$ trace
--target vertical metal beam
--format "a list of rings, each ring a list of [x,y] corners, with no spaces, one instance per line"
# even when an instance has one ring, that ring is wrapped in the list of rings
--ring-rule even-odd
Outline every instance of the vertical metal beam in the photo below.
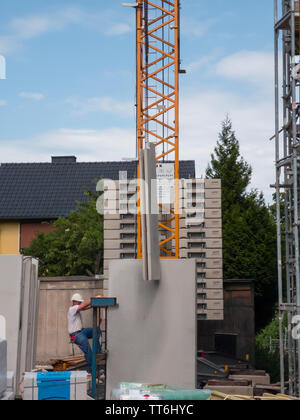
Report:
[[[139,160],[141,172],[141,180],[143,181],[141,184],[141,206],[143,210],[141,217],[142,223],[143,266],[144,276],[144,280],[151,281],[157,281],[161,279],[160,254],[159,243],[157,205],[156,176],[155,144],[148,143],[145,149],[141,151]],[[155,212],[152,211],[154,208]]]
[[[282,285],[282,260],[281,237],[281,220],[280,197],[280,173],[281,169],[276,165],[276,212],[277,216],[276,220],[277,234],[277,249],[278,271],[278,288],[279,310],[279,328],[280,350],[280,371],[281,375],[280,379],[281,383],[281,392],[284,393],[284,358],[283,335],[283,319],[284,313],[280,310],[283,302]],[[279,140],[279,71],[278,67],[279,53],[278,43],[279,39],[279,31],[275,28],[275,43],[274,47],[275,55],[275,135],[276,133],[275,142],[275,157],[276,163],[278,162],[280,157]],[[278,20],[278,7],[277,0],[274,0],[274,27]]]
[[[290,262],[290,217],[289,213],[290,203],[290,193],[288,188],[286,188],[284,194],[285,203],[284,201],[285,235],[285,252],[286,268],[285,272],[286,276],[287,303],[290,305],[292,303],[291,296]],[[293,347],[292,330],[291,325],[292,315],[289,311],[287,315],[288,319],[288,362],[289,384],[289,391],[290,395],[294,395],[294,364],[292,352]],[[283,31],[282,65],[283,71],[283,121],[287,121],[288,116],[287,109],[288,85],[287,56],[285,44],[286,32]],[[286,132],[284,129],[283,136],[283,153],[285,158],[287,158],[289,154],[289,150],[288,137]],[[289,178],[286,166],[284,169],[284,184],[287,185]],[[282,13],[284,10],[284,5],[282,5]]]
[[[92,360],[92,390],[91,394],[93,399],[97,398],[96,397],[96,382],[97,362],[96,357],[97,351],[96,353],[97,343],[97,308],[93,307],[93,341]]]
[[[295,264],[296,286],[296,293],[297,315],[300,315],[300,283],[299,260],[299,232],[298,191],[299,176],[298,175],[298,152],[296,148],[297,138],[297,129],[296,122],[297,124],[296,101],[296,80],[291,76],[291,84],[292,92],[291,96],[292,102],[292,125],[293,147],[293,155],[294,199],[294,226],[293,226],[295,246]],[[290,0],[291,10],[291,65],[293,65],[296,54],[296,42],[295,37],[296,35],[295,15],[295,0]],[[299,384],[300,374],[300,340],[297,341],[298,357],[298,395],[300,398],[300,388]]]
[[[275,34],[275,117],[276,143],[275,147],[276,159],[276,201],[277,223],[278,267],[278,289],[280,321],[280,355],[281,383],[282,391],[284,390],[285,370],[285,350],[287,350],[288,359],[289,391],[291,395],[300,396],[299,380],[300,376],[300,340],[292,340],[292,317],[300,314],[300,272],[299,249],[299,137],[297,131],[297,122],[299,106],[299,97],[297,93],[298,82],[293,74],[295,59],[299,54],[299,45],[295,38],[299,36],[299,9],[296,14],[295,6],[299,3],[294,0],[281,0],[281,17],[278,12],[278,0],[274,0]],[[280,207],[281,197],[281,188],[285,189],[284,197],[285,201],[284,206],[286,257],[286,279],[283,283],[281,245],[281,211]],[[280,129],[279,98],[279,64],[278,60],[279,46],[279,36],[282,32],[283,58],[283,89],[282,93],[283,107],[283,123]],[[284,348],[283,323],[286,315],[288,322],[288,349]],[[284,186],[280,183],[282,167],[284,170]],[[281,130],[282,132],[282,145],[280,135]]]
[[[137,91],[136,97],[137,105],[136,103],[137,109],[137,157],[139,160],[140,152],[143,148],[144,143],[142,125],[141,125],[143,118],[143,110],[142,106],[143,102],[143,90],[141,86],[141,79],[142,75],[141,70],[143,62],[142,59],[143,52],[142,51],[142,46],[140,41],[143,33],[143,0],[138,0],[138,6],[136,10],[136,61],[137,59],[136,68],[136,73],[137,83],[136,87]],[[141,176],[140,171],[140,165],[138,164],[137,174],[138,184],[138,201],[137,205],[138,209],[137,220],[137,234],[138,238],[137,243],[137,255],[138,259],[142,259],[142,232],[141,209],[140,182],[139,181]]]

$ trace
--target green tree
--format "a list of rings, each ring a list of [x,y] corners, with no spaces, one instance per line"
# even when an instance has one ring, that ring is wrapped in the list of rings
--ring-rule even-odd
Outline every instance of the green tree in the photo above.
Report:
[[[222,124],[222,130],[219,136],[219,140],[213,154],[211,156],[211,163],[208,167],[206,173],[207,178],[214,178],[222,180],[223,212],[230,211],[232,210],[232,206],[236,204],[241,204],[241,202],[246,195],[246,190],[251,181],[252,169],[244,160],[241,156],[239,143],[232,128],[232,122],[227,116],[225,120]]]
[[[81,275],[85,275],[88,273],[99,274],[103,267],[103,216],[99,214],[96,209],[96,203],[97,197],[91,193],[87,192],[87,203],[78,203],[78,209],[71,212],[68,217],[60,218],[53,223],[54,230],[47,234],[41,233],[34,239],[29,247],[23,251],[24,255],[30,255],[40,259],[40,275],[46,277]]]
[[[279,344],[279,319],[277,315],[266,327],[257,334],[256,339],[256,368],[258,369],[267,371],[270,374],[272,383],[279,382],[280,380],[280,367]],[[285,317],[284,322],[284,328],[287,329],[287,317]],[[287,372],[287,359],[285,356],[286,374]]]
[[[239,143],[233,130],[231,120],[227,117],[222,124],[222,129],[214,153],[211,157],[211,162],[206,172],[207,178],[220,178],[222,182],[222,197],[224,276],[225,279],[253,279],[255,283],[256,325],[257,329],[264,327],[272,318],[277,296],[276,287],[277,272],[276,267],[276,226],[270,209],[266,204],[262,193],[255,190],[247,191],[251,181],[252,169],[240,154]]]

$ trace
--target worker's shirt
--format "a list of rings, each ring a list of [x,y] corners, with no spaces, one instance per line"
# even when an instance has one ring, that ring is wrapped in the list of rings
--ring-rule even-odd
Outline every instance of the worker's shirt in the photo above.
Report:
[[[79,306],[77,305],[75,306],[70,307],[68,314],[68,330],[70,335],[83,329],[82,323],[82,319],[81,314],[78,310]]]

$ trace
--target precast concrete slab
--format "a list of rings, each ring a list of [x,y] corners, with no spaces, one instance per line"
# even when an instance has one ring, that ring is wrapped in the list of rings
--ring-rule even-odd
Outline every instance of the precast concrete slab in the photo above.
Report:
[[[143,268],[142,261],[132,260],[112,261],[109,268],[109,295],[117,297],[119,306],[108,310],[108,351],[107,378],[107,393],[108,399],[112,390],[118,388],[120,382],[137,382],[153,384],[166,384],[179,387],[195,388],[197,375],[196,310],[196,267],[195,260],[161,260],[161,280],[157,282],[148,282],[143,280]]]

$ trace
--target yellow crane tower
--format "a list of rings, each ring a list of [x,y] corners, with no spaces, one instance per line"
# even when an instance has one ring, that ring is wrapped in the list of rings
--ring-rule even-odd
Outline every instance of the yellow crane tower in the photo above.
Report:
[[[138,0],[136,4],[137,70],[137,159],[140,155],[140,152],[148,142],[155,143],[157,166],[165,167],[174,174],[174,193],[172,201],[168,207],[170,213],[160,218],[159,225],[160,232],[162,233],[160,241],[161,258],[179,258],[179,86],[180,60],[180,0]],[[138,205],[138,258],[142,258],[142,243],[140,199]],[[168,213],[165,203],[159,202],[160,212]],[[138,180],[141,175],[138,168]]]

